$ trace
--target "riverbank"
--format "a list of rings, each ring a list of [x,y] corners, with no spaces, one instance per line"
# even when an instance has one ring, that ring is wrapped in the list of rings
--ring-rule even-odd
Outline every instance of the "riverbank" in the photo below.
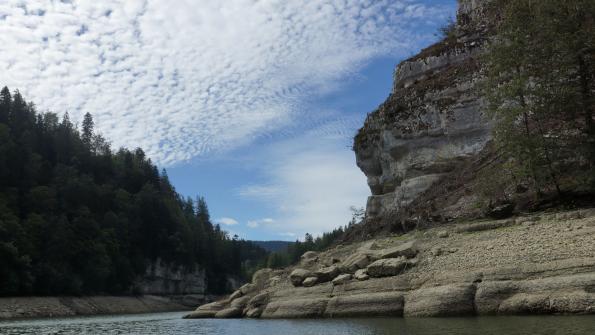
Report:
[[[281,270],[263,269],[256,273],[251,284],[245,285],[226,299],[201,306],[187,318],[231,318],[240,317],[263,318],[316,318],[398,316],[415,317],[544,314],[595,314],[595,209],[565,212],[535,213],[504,220],[485,220],[454,224],[361,242],[341,245],[322,253],[307,252],[297,266]]]
[[[38,318],[118,314],[136,314],[192,310],[190,306],[205,302],[205,297],[200,295],[165,296],[145,295],[143,296],[99,296],[77,297],[12,297],[0,298],[0,320],[24,318]]]

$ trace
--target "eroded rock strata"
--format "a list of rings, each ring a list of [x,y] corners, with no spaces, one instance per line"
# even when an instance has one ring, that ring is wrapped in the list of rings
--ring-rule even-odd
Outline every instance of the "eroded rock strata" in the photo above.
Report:
[[[187,318],[321,318],[387,316],[406,316],[410,317],[544,313],[595,314],[595,209],[560,213],[545,213],[505,220],[480,222],[436,228],[340,246],[319,254],[308,252],[295,267],[282,270],[263,269],[255,274],[252,283],[247,284],[224,300],[201,306]],[[316,279],[313,285],[304,285],[311,277]]]
[[[357,164],[365,174],[372,194],[368,199],[366,211],[366,220],[373,223],[393,220],[397,213],[433,184],[454,170],[460,161],[478,154],[491,138],[491,122],[482,111],[483,102],[479,87],[481,76],[480,54],[489,33],[489,21],[486,0],[460,0],[456,24],[445,39],[426,49],[416,56],[400,63],[395,70],[393,89],[387,100],[368,116],[363,127],[359,131],[354,142]]]

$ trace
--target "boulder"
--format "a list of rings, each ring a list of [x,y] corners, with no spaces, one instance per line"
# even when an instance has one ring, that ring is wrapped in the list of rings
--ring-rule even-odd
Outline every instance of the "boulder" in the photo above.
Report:
[[[271,269],[269,268],[265,268],[257,271],[253,274],[252,279],[252,284],[256,285],[257,288],[261,289],[266,286],[267,283],[270,278],[274,276],[275,272]]]
[[[229,307],[231,308],[227,308],[220,311],[215,314],[215,318],[238,318],[242,316],[243,309],[235,307]]]
[[[416,241],[410,241],[397,246],[392,248],[384,249],[379,251],[379,255],[381,259],[386,258],[397,258],[402,256],[408,258],[412,258],[416,256],[418,252],[417,245]]]
[[[312,251],[308,251],[304,253],[300,258],[302,261],[305,260],[310,260],[317,259],[318,257],[318,252]]]
[[[445,230],[441,230],[443,231],[439,231],[437,235],[440,238],[445,238],[449,237],[449,232]]]
[[[362,269],[368,266],[373,260],[371,256],[366,254],[359,253],[355,253],[346,258],[343,262],[341,266],[341,270],[348,273],[355,273],[358,269]]]
[[[245,316],[248,318],[259,318],[261,315],[263,311],[263,308],[261,307],[257,307],[259,308],[252,308],[247,310]]]
[[[310,287],[314,286],[318,282],[318,278],[316,277],[307,277],[302,283],[303,286],[306,287]]]
[[[364,281],[369,279],[369,275],[367,273],[367,269],[360,269],[355,272],[354,277],[355,279],[360,281]]]
[[[311,272],[311,271],[303,269],[296,269],[291,272],[289,278],[291,282],[294,286],[301,286],[303,282],[307,277],[311,277],[313,276]]]
[[[257,290],[257,286],[254,284],[249,283],[240,287],[239,290],[243,293],[241,294],[245,295],[249,294]]]
[[[488,210],[487,215],[488,216],[497,219],[504,219],[509,218],[513,214],[515,207],[515,205],[510,203],[506,203],[492,208]]]
[[[244,295],[243,294],[240,290],[238,290],[234,292],[230,295],[229,300],[233,300],[238,298]]]
[[[405,297],[404,316],[427,317],[457,316],[472,315],[475,313],[474,299],[475,292],[475,288],[473,284],[462,284],[454,285],[455,284],[426,288],[422,288],[411,292]]]
[[[332,284],[335,285],[342,285],[348,282],[352,279],[352,275],[350,274],[341,274],[332,280]]]
[[[337,266],[328,266],[330,267],[325,267],[315,271],[315,276],[318,277],[318,281],[321,282],[326,282],[330,281],[336,277],[338,275],[339,275],[340,271]]]
[[[266,293],[261,293],[255,296],[251,299],[249,300],[248,305],[249,308],[254,308],[263,306],[267,304],[269,299],[270,298],[269,293],[265,292]]]
[[[250,300],[250,297],[248,296],[243,296],[241,297],[236,299],[231,302],[231,307],[240,308],[240,309],[244,309]]]
[[[404,270],[407,265],[407,260],[403,257],[398,258],[391,258],[381,259],[370,264],[367,268],[367,274],[372,277],[380,277],[395,276],[399,274]]]

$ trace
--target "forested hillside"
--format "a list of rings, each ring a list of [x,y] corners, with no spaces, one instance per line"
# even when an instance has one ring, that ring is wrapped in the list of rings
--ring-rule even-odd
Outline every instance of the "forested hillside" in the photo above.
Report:
[[[112,151],[108,141],[94,132],[92,116],[87,114],[79,131],[66,114],[60,119],[55,113],[38,113],[32,103],[27,103],[17,90],[12,95],[7,87],[1,90],[0,102],[0,295],[39,295],[104,293],[119,294],[134,293],[134,283],[156,259],[188,271],[199,267],[206,270],[209,291],[215,293],[224,291],[227,276],[240,277],[259,260],[266,258],[266,251],[250,242],[232,238],[210,221],[208,209],[204,199],[183,199],[172,187],[165,171],[160,172],[141,149]]]

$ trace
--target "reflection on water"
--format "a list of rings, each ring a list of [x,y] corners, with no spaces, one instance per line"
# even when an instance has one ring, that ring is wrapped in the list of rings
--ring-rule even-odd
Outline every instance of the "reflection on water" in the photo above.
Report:
[[[548,335],[557,334],[572,335],[595,334],[595,316],[543,316],[456,318],[428,319],[403,318],[312,320],[181,320],[182,313],[160,313],[155,314],[116,316],[83,317],[56,319],[10,321],[0,322],[0,334],[107,334],[140,334],[144,335],[161,334],[236,335],[240,334],[253,335],[382,335],[437,335],[496,334],[517,335]]]

